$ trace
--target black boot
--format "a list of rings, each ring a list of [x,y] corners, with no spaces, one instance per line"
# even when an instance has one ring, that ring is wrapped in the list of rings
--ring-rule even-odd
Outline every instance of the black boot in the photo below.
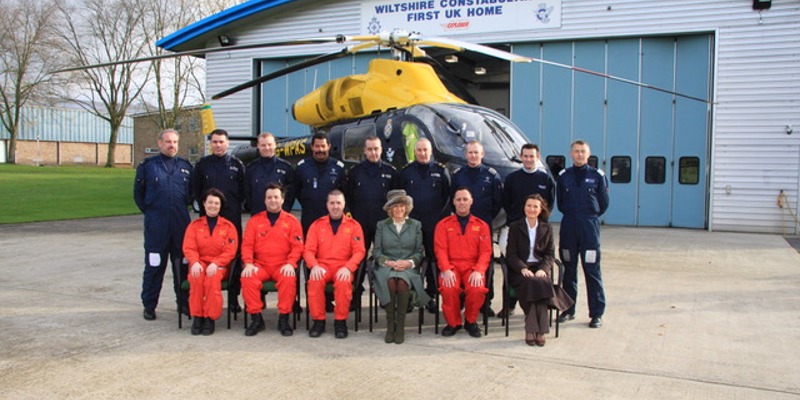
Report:
[[[265,330],[265,324],[261,313],[255,313],[251,315],[252,321],[245,331],[245,336],[255,336],[259,332]]]
[[[410,301],[410,292],[397,292],[397,309],[395,327],[395,343],[400,344],[404,342],[404,331],[405,327],[406,313],[401,312],[407,308]]]
[[[205,321],[204,321],[202,334],[205,336],[209,336],[213,334],[215,331],[215,322],[213,319],[209,318],[205,318]]]
[[[194,316],[193,321],[191,328],[191,334],[194,335],[199,335],[202,333],[204,324],[205,318],[201,317],[195,317]]]
[[[314,320],[313,326],[311,328],[309,332],[309,336],[313,338],[316,338],[321,336],[325,331],[325,324],[326,326],[325,320]]]
[[[346,320],[335,320],[334,324],[334,328],[335,336],[338,339],[343,339],[348,337],[348,329],[346,324]]]
[[[390,292],[391,300],[386,306],[387,331],[385,337],[385,343],[393,343],[395,340],[395,333],[396,329],[395,324],[396,316],[396,305],[397,303],[396,298],[397,292]]]
[[[293,330],[289,322],[289,314],[280,314],[279,317],[277,328],[281,335],[287,337],[293,335]]]

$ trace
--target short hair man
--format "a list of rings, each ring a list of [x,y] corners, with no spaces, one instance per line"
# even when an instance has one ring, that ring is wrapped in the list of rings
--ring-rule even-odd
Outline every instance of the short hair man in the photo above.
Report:
[[[383,209],[389,191],[399,187],[399,177],[395,167],[381,159],[382,151],[381,139],[374,135],[366,136],[363,150],[366,159],[351,168],[346,177],[343,185],[347,203],[352,216],[361,226],[364,233],[364,246],[368,251],[373,242],[377,223],[386,218],[386,213]],[[359,274],[355,283],[355,297],[359,299],[363,291],[363,284],[364,274]]]
[[[173,271],[173,282],[180,312],[189,315],[188,298],[188,291],[180,292],[181,281],[186,278],[188,269],[183,262],[182,246],[185,229],[191,223],[187,207],[191,204],[191,187],[192,165],[186,160],[177,156],[179,145],[179,133],[172,128],[161,132],[158,139],[159,154],[145,159],[137,168],[134,184],[133,197],[137,206],[144,215],[144,238],[145,260],[141,298],[144,307],[143,316],[145,320],[154,320],[168,260],[171,260]]]
[[[433,161],[432,156],[432,146],[430,140],[426,138],[421,138],[415,143],[414,152],[415,160],[407,164],[400,173],[401,186],[414,201],[415,205],[409,216],[421,222],[423,234],[423,244],[428,264],[432,263],[434,258],[433,243],[434,230],[437,223],[448,214],[450,195],[450,177],[447,169],[440,163]],[[431,297],[437,294],[433,268],[428,267],[426,271],[426,291]],[[438,312],[432,299],[427,306],[429,311],[434,313]]]
[[[526,198],[533,194],[539,194],[547,203],[548,209],[552,210],[555,193],[555,184],[553,178],[544,170],[539,168],[540,163],[539,150],[537,145],[530,143],[525,143],[520,150],[520,158],[523,164],[522,168],[509,174],[505,179],[503,186],[503,201],[506,214],[506,225],[501,229],[499,244],[501,251],[505,251],[508,238],[508,228],[512,223],[522,219],[524,215],[523,210]],[[504,318],[506,313],[513,313],[517,298],[512,297],[508,309],[501,310],[497,317]]]
[[[272,183],[265,190],[265,211],[252,215],[248,222],[242,244],[242,261],[244,265],[241,275],[241,285],[247,313],[251,315],[252,321],[244,333],[248,336],[253,336],[266,328],[261,313],[264,304],[261,297],[263,281],[275,280],[278,293],[278,331],[284,336],[292,336],[293,330],[289,323],[289,317],[293,307],[297,291],[297,279],[296,270],[303,251],[302,227],[296,217],[282,209],[284,198],[283,190],[279,185]]]
[[[325,215],[326,203],[326,197],[329,192],[335,189],[341,189],[342,184],[345,177],[344,163],[329,155],[331,145],[329,137],[325,134],[317,133],[312,137],[311,146],[312,156],[299,162],[295,170],[295,180],[296,194],[302,208],[301,223],[305,234],[313,222]]]
[[[308,231],[303,257],[310,270],[307,288],[309,311],[314,323],[308,334],[312,337],[319,337],[325,330],[325,287],[327,283],[333,283],[335,305],[334,314],[335,322],[334,329],[336,338],[346,338],[348,334],[346,322],[352,297],[352,285],[353,275],[366,254],[362,229],[358,222],[344,214],[345,196],[340,190],[333,190],[328,194],[326,205],[329,214],[321,217],[312,223]]]
[[[477,319],[488,291],[485,284],[486,273],[492,258],[492,242],[491,231],[487,223],[471,214],[473,199],[468,188],[462,187],[455,190],[453,201],[455,213],[441,220],[435,228],[434,247],[440,272],[439,286],[442,297],[442,309],[447,325],[442,332],[442,336],[452,336],[462,327],[461,304],[460,295],[464,293],[464,327],[472,337],[481,337],[481,331],[477,324]]]
[[[247,165],[245,175],[245,186],[247,206],[253,215],[265,210],[265,204],[264,197],[266,189],[270,184],[277,184],[282,187],[284,200],[283,207],[284,211],[290,211],[295,200],[294,189],[294,170],[290,163],[276,155],[276,149],[277,145],[275,137],[272,133],[266,132],[258,135],[257,144],[259,156]]]
[[[557,181],[557,196],[558,208],[563,214],[560,230],[560,257],[564,264],[565,270],[563,284],[568,295],[577,301],[577,262],[581,259],[587,286],[590,323],[590,328],[597,328],[601,326],[606,303],[600,267],[600,224],[599,217],[607,210],[609,203],[608,182],[604,172],[588,165],[590,154],[590,147],[585,141],[577,140],[571,144],[570,154],[574,165],[561,171]],[[558,316],[561,323],[574,319],[575,305]]]

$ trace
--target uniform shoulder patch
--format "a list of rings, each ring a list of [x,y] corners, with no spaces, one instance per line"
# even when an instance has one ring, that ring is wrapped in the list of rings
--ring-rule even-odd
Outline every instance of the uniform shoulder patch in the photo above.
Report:
[[[499,175],[497,171],[492,167],[488,167],[487,169],[490,174],[495,175]]]
[[[561,172],[560,170],[558,175],[560,176],[563,175],[566,171],[568,169],[564,168],[566,169],[562,169]]]
[[[305,164],[306,159],[303,159],[299,161],[297,165],[298,167],[304,164]]]
[[[341,160],[336,160],[336,165],[340,167],[340,168],[344,168],[345,165],[344,164]]]
[[[443,169],[447,168],[446,167],[443,163],[439,162],[435,162],[435,165]]]
[[[395,166],[387,162],[383,161],[382,160],[382,164],[394,171],[398,170],[397,169]]]
[[[404,170],[406,169],[416,161],[411,161],[404,165],[401,169]]]
[[[463,167],[459,167],[455,169],[453,173],[456,174],[460,171],[461,171]]]
[[[601,169],[597,169],[597,173],[601,176],[605,176],[605,172],[602,170]]]

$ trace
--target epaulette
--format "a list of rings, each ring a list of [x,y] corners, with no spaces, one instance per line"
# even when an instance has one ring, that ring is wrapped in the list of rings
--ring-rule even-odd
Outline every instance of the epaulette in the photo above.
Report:
[[[602,176],[605,176],[605,172],[603,170],[599,169],[597,169],[598,174]]]
[[[440,162],[435,162],[433,163],[443,169],[447,169],[446,168],[445,164],[444,164]]]
[[[301,164],[302,165],[305,163],[306,159],[303,159],[301,160],[297,163],[298,168]]]
[[[389,163],[382,160],[382,164],[389,167],[394,171],[398,170],[397,169],[395,166]]]
[[[453,174],[455,174],[459,172],[463,167],[460,167],[456,168],[453,172]]]
[[[417,161],[412,161],[410,162],[409,162],[400,169],[404,170]]]
[[[499,175],[497,171],[492,167],[487,167],[488,172],[493,175]]]
[[[344,168],[345,164],[340,160],[336,160],[336,164],[341,168]]]
[[[567,169],[565,168],[561,170],[558,175],[560,176],[565,173]]]

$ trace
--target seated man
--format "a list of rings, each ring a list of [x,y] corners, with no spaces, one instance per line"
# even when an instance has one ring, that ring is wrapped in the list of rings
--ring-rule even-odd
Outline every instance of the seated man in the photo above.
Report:
[[[334,313],[335,322],[334,329],[336,338],[346,338],[348,334],[346,322],[352,297],[352,282],[359,265],[366,253],[361,226],[353,219],[344,215],[345,197],[341,191],[335,189],[328,194],[326,206],[329,213],[313,222],[308,231],[303,257],[310,270],[307,291],[309,313],[314,323],[308,335],[315,338],[325,332],[325,285],[333,281],[335,306]]]
[[[241,250],[241,255],[244,268],[241,274],[242,292],[247,311],[253,319],[245,334],[252,337],[266,328],[260,311],[264,308],[261,295],[263,281],[274,280],[278,291],[278,331],[284,336],[292,336],[293,330],[289,323],[289,318],[297,293],[296,271],[298,263],[303,251],[302,227],[296,217],[282,209],[284,201],[284,195],[282,187],[276,184],[269,184],[265,191],[265,200],[266,210],[252,215],[247,224]]]
[[[434,250],[440,271],[439,280],[439,289],[442,296],[442,309],[447,325],[442,332],[442,336],[452,336],[462,327],[461,306],[461,293],[465,295],[464,327],[472,337],[481,337],[481,332],[476,322],[488,290],[485,286],[485,275],[492,257],[492,243],[491,230],[487,223],[472,215],[470,211],[473,201],[469,188],[461,187],[455,191],[453,201],[455,208],[455,214],[444,218],[436,226],[434,236]]]

